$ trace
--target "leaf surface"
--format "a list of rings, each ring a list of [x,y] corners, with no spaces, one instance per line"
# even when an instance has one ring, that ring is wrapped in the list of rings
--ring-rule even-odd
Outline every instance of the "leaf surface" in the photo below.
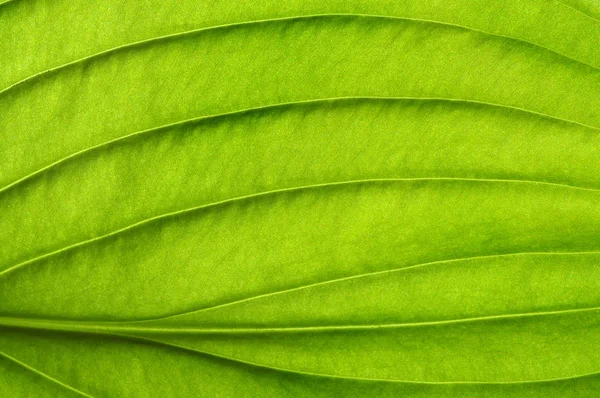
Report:
[[[591,0],[400,1],[354,0],[255,2],[144,1],[12,0],[0,4],[0,388],[1,397],[257,397],[261,396],[352,397],[597,397],[600,390],[600,41],[600,8]]]

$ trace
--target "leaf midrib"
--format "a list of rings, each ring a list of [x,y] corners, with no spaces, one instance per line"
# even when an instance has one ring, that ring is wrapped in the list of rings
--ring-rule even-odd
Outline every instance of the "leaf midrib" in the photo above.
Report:
[[[400,323],[362,324],[280,327],[245,328],[175,327],[156,327],[123,322],[105,322],[57,320],[38,318],[12,317],[0,317],[0,327],[19,328],[39,330],[98,334],[114,336],[124,333],[135,335],[206,335],[227,334],[231,335],[248,334],[289,333],[371,330],[439,326],[464,323],[485,322],[509,319],[561,316],[590,312],[596,312],[600,314],[600,306],[559,310],[539,311],[503,314],[429,321]]]

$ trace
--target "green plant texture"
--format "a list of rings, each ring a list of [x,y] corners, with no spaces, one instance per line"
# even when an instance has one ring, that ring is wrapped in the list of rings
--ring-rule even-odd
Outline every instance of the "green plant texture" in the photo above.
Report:
[[[600,3],[596,0],[310,0],[212,1],[10,0],[0,4],[0,397],[225,397],[600,398]]]

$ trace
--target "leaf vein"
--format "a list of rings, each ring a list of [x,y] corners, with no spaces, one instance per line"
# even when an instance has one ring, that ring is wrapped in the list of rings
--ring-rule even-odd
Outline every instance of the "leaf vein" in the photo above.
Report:
[[[588,18],[593,20],[596,22],[600,22],[600,19],[597,18],[592,15],[585,12],[568,4],[563,1],[559,0],[554,0],[558,3],[565,7],[575,11],[576,12],[583,15]]]
[[[556,378],[535,380],[499,381],[434,381],[408,380],[377,378],[370,378],[345,375],[326,374],[273,366],[238,358],[223,355],[176,344],[148,338],[140,338],[136,336],[122,335],[122,337],[137,339],[155,344],[183,350],[194,353],[234,362],[249,366],[272,370],[279,372],[283,372],[316,377],[351,380],[381,382],[415,384],[440,385],[491,385],[524,384],[554,382],[600,375],[600,371],[591,372],[583,374]]]
[[[384,178],[355,180],[332,182],[302,186],[277,189],[226,199],[202,205],[184,209],[162,214],[142,220],[106,234],[98,236],[82,241],[73,244],[8,267],[0,272],[0,277],[21,268],[50,257],[76,248],[123,233],[132,229],[164,219],[181,215],[190,214],[196,211],[205,210],[210,208],[247,200],[253,200],[266,196],[287,193],[296,193],[308,190],[329,187],[359,184],[387,183],[426,182],[436,181],[480,183],[530,184],[533,185],[594,192],[600,192],[600,189],[576,187],[571,185],[531,180],[504,179],[463,178],[441,177],[427,177],[423,178]]]
[[[406,97],[348,96],[346,97],[333,97],[277,103],[227,112],[191,118],[127,134],[78,151],[55,161],[12,182],[0,189],[1,194],[22,183],[38,175],[84,154],[99,150],[103,150],[119,142],[135,137],[159,132],[166,129],[192,123],[197,123],[208,120],[221,118],[236,117],[247,113],[267,111],[281,108],[314,104],[322,104],[343,101],[432,101],[447,102],[451,104],[466,104],[486,106],[513,111],[522,112],[530,115],[575,125],[594,130],[600,131],[600,128],[574,121],[518,107],[473,100],[436,97]]]
[[[430,321],[378,324],[356,324],[312,326],[239,328],[165,327],[139,326],[134,322],[113,322],[107,321],[101,322],[62,320],[35,318],[0,317],[0,326],[52,331],[114,335],[120,333],[156,334],[173,335],[249,334],[327,332],[393,329],[453,325],[458,324],[541,317],[563,316],[584,313],[595,313],[600,316],[600,306],[590,307],[516,313],[511,313]]]
[[[415,264],[399,268],[365,273],[327,280],[295,287],[257,295],[216,305],[213,306],[155,318],[150,318],[127,323],[146,322],[151,322],[176,318],[193,314],[215,310],[260,299],[307,289],[358,279],[381,275],[392,274],[435,265],[463,262],[486,259],[527,256],[558,256],[593,255],[600,254],[600,251],[589,251],[587,252],[524,252],[488,255],[477,256],[449,259],[433,261]]]
[[[15,358],[5,353],[0,351],[0,356],[5,358],[34,373],[62,387],[85,397],[94,398],[94,397],[61,381],[27,364],[22,361]]]
[[[279,367],[256,362],[199,349],[177,344],[140,336],[124,334],[115,334],[114,337],[146,343],[171,349],[181,350],[192,354],[205,356],[221,360],[232,362],[250,367],[255,367],[272,371],[288,373],[311,377],[347,380],[366,381],[391,383],[437,385],[499,385],[522,384],[542,383],[563,381],[600,375],[600,371],[554,378],[534,380],[494,381],[441,381],[409,380],[378,378],[371,378],[347,375],[341,375],[311,372],[302,370]]]
[[[536,48],[551,52],[564,58],[589,67],[596,70],[600,70],[600,68],[580,60],[571,57],[539,44],[523,39],[507,35],[497,34],[466,26],[452,23],[419,18],[415,18],[396,16],[371,14],[351,13],[325,13],[321,14],[312,14],[238,22],[211,26],[176,33],[153,37],[129,43],[115,47],[56,66],[39,72],[35,74],[22,79],[1,90],[0,91],[0,96],[18,86],[43,76],[74,65],[98,58],[123,50],[146,45],[164,40],[182,37],[206,31],[252,25],[263,24],[286,21],[323,18],[349,17],[364,18],[373,18],[403,21],[408,21],[452,27],[500,38],[512,40],[524,43],[532,46]]]

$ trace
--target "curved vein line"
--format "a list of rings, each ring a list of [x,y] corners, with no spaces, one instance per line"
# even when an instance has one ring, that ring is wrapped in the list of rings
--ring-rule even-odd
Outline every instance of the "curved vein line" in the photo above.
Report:
[[[154,318],[150,318],[133,321],[124,321],[119,323],[135,324],[139,323],[152,322],[173,319],[199,313],[212,311],[248,302],[270,297],[337,283],[342,283],[348,281],[375,276],[397,273],[435,265],[474,261],[474,260],[526,256],[559,256],[582,255],[589,255],[600,254],[600,251],[589,251],[587,252],[522,252],[499,254],[475,256],[442,260],[433,261],[415,264],[399,268],[364,273],[312,283],[253,296],[199,309]]]
[[[207,312],[247,302],[279,295],[326,285],[374,276],[396,273],[434,265],[473,261],[474,260],[526,256],[562,256],[593,255],[600,254],[600,251],[589,251],[585,252],[521,252],[465,257],[427,262],[415,264],[408,266],[386,270],[370,272],[322,281],[257,295],[212,306],[195,310],[153,318],[130,321],[116,321],[82,322],[83,325],[135,325],[173,319],[198,313]],[[3,324],[5,319],[17,319],[13,318],[0,317],[0,325]],[[59,322],[74,323],[71,321],[57,321]],[[50,322],[56,322],[51,319]]]
[[[371,14],[355,13],[323,13],[321,14],[300,15],[285,17],[271,18],[223,24],[194,29],[187,31],[158,36],[133,42],[118,46],[53,67],[34,74],[14,83],[0,91],[0,95],[4,94],[15,87],[38,78],[41,76],[90,60],[102,57],[115,52],[126,49],[141,46],[168,39],[181,37],[207,31],[232,28],[236,27],[298,20],[324,18],[346,17],[369,18],[384,19],[400,21],[407,21],[453,27],[482,34],[521,42],[553,53],[564,58],[600,71],[600,68],[558,52],[542,45],[527,40],[505,35],[493,33],[473,28],[458,24],[418,18]]]
[[[596,312],[600,313],[600,306],[594,307],[578,308],[563,310],[529,312],[523,313],[503,314],[484,316],[432,321],[398,323],[382,324],[361,324],[339,325],[311,326],[251,328],[215,328],[211,329],[205,328],[139,328],[141,332],[172,334],[251,334],[276,333],[296,333],[315,332],[348,331],[391,329],[436,326],[493,321],[497,320],[529,318],[549,316],[556,316],[589,312]],[[137,332],[138,328],[132,328],[130,332]]]
[[[443,385],[463,384],[470,385],[492,385],[523,384],[540,383],[561,381],[600,375],[600,371],[591,372],[583,374],[548,379],[512,381],[429,381],[374,378],[319,373],[279,367],[228,356],[164,341],[141,337],[122,334],[117,336],[146,342],[158,345],[203,355],[244,365],[275,371],[314,377],[364,381],[412,384]]]
[[[7,1],[0,2],[0,7],[5,6],[7,4],[16,2],[18,0],[5,0]]]
[[[499,381],[434,381],[408,380],[377,378],[371,378],[343,375],[328,374],[312,372],[288,368],[284,368],[228,356],[182,345],[141,336],[124,334],[112,334],[111,337],[123,338],[136,341],[149,343],[167,348],[183,350],[195,354],[199,354],[214,358],[228,361],[248,366],[275,371],[302,375],[306,376],[347,380],[354,380],[380,382],[413,384],[444,385],[463,384],[472,385],[491,385],[524,384],[554,382],[600,375],[600,371],[576,375],[555,378],[535,380]]]
[[[586,17],[595,21],[596,22],[600,22],[600,19],[599,19],[594,16],[583,11],[560,0],[555,0],[555,1],[563,6],[568,8]]]
[[[296,192],[327,187],[341,186],[357,184],[384,183],[417,182],[435,181],[489,183],[528,184],[595,192],[600,192],[600,189],[577,187],[565,184],[529,180],[505,179],[465,178],[441,177],[425,177],[423,178],[379,178],[333,182],[314,184],[302,186],[277,189],[230,198],[202,205],[166,213],[155,216],[142,220],[106,234],[87,239],[25,261],[0,271],[0,277],[22,267],[75,248],[117,235],[141,226],[167,218],[190,213],[197,211],[241,201],[254,199],[267,196],[290,192]]]
[[[139,326],[134,322],[127,324],[120,322],[100,322],[60,320],[33,318],[0,317],[0,326],[24,328],[37,330],[114,335],[120,333],[178,335],[207,335],[222,334],[239,335],[243,334],[298,333],[348,331],[376,330],[439,326],[505,320],[553,316],[560,316],[591,312],[597,312],[600,316],[600,307],[595,307],[575,308],[563,310],[541,311],[502,314],[441,320],[414,322],[379,324],[359,324],[285,327],[225,328],[180,327],[157,327]]]
[[[191,123],[198,123],[207,120],[239,116],[246,113],[266,111],[280,108],[343,101],[435,101],[486,106],[520,112],[555,121],[571,124],[590,129],[600,131],[600,128],[574,121],[519,107],[474,100],[437,97],[407,97],[361,96],[346,96],[344,97],[329,97],[313,99],[284,102],[265,105],[238,110],[191,118],[130,133],[78,151],[55,161],[12,182],[0,189],[0,194],[44,172],[81,155],[101,149],[136,136],[155,133],[162,130]]]
[[[3,357],[34,373],[54,383],[59,385],[64,388],[83,396],[90,398],[94,398],[94,397],[65,383],[60,381],[41,371],[17,359],[5,353],[0,351],[0,357]]]

